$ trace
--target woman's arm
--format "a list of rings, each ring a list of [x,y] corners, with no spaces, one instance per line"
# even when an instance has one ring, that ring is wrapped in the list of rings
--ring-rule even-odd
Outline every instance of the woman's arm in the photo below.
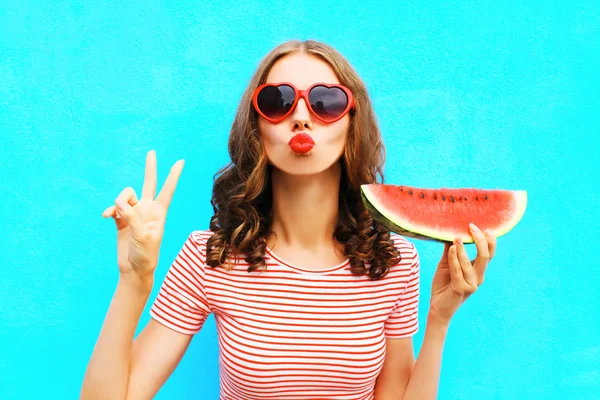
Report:
[[[375,400],[387,400],[436,399],[438,390],[443,346],[445,341],[448,325],[429,317],[427,323],[424,338],[416,364],[414,360],[412,338],[397,339],[388,337],[386,345],[386,360],[377,381],[375,391]]]
[[[192,336],[176,332],[153,320],[151,320],[134,342],[133,337],[142,312],[148,299],[152,286],[126,277],[122,277],[119,281],[87,369],[81,389],[81,399],[148,399],[152,398],[163,384],[179,362],[191,340]]]
[[[94,398],[104,398],[125,399],[129,375],[131,346],[134,334],[141,314],[151,291],[151,284],[144,285],[135,280],[122,276],[118,283],[85,374],[81,394],[81,399]]]
[[[149,323],[134,344],[133,339],[141,315],[152,289],[167,212],[183,166],[183,159],[174,164],[160,192],[156,195],[156,155],[154,151],[148,151],[146,159],[146,168],[141,200],[132,187],[127,187],[119,195],[112,206],[108,207],[102,214],[104,218],[114,218],[117,230],[117,263],[120,271],[118,283],[85,374],[81,390],[81,399],[105,399],[151,398],[178,363],[191,339],[190,335],[179,334],[157,323]]]
[[[423,342],[416,362],[403,396],[398,397],[398,399],[407,400],[419,399],[420,400],[433,399],[437,398],[439,383],[443,348],[448,329],[448,325],[431,317],[428,318]]]

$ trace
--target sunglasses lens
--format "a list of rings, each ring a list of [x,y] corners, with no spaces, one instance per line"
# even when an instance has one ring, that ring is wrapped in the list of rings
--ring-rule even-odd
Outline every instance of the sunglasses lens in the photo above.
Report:
[[[332,120],[343,114],[347,107],[348,103],[348,98],[345,92],[341,88],[335,87],[316,86],[310,91],[309,96],[310,103],[313,110],[318,116],[324,120]]]
[[[257,105],[261,112],[268,118],[277,119],[285,115],[291,108],[294,102],[295,93],[293,88],[287,85],[281,85],[277,86],[266,86],[260,91],[257,97]]]

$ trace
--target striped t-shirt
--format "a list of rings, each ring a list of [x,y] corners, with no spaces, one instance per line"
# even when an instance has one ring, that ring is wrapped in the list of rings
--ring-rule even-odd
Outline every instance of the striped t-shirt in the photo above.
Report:
[[[218,333],[220,376],[220,398],[224,400],[281,399],[373,399],[375,382],[384,362],[386,338],[401,338],[413,336],[418,328],[419,276],[419,256],[413,244],[399,235],[391,234],[396,246],[401,251],[402,259],[383,279],[374,281],[365,276],[356,276],[351,273],[349,260],[325,270],[312,271],[293,266],[278,257],[271,249],[267,249],[265,257],[267,269],[247,273],[248,264],[239,256],[237,266],[230,270],[205,266],[206,242],[212,231],[194,231],[189,236],[169,269],[150,311],[152,317],[173,330],[187,334],[197,334],[210,312],[214,314]]]

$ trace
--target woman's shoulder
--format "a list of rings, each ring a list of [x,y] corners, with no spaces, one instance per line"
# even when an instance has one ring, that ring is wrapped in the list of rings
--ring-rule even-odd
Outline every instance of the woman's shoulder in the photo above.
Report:
[[[208,229],[202,230],[198,229],[200,230],[194,230],[189,233],[188,240],[192,242],[196,245],[205,247],[208,240],[208,239],[215,233]]]
[[[192,230],[188,235],[181,249],[181,253],[185,253],[187,252],[195,254],[202,262],[205,262],[206,258],[207,241],[213,234],[213,232],[207,229],[208,230]]]

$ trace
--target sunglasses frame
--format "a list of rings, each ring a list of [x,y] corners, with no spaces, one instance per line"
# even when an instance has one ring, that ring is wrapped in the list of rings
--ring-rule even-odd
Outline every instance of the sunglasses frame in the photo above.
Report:
[[[354,98],[352,92],[346,87],[340,84],[330,84],[319,82],[312,85],[308,88],[304,90],[297,89],[292,83],[286,82],[280,82],[276,83],[265,83],[256,88],[253,94],[252,101],[254,108],[261,117],[274,124],[276,124],[284,120],[293,113],[300,99],[303,98],[309,111],[316,119],[325,124],[331,124],[341,119],[352,109],[354,109]],[[348,101],[346,108],[338,117],[328,120],[322,118],[313,110],[308,97],[311,90],[317,86],[323,86],[329,88],[338,88],[344,91],[347,97]],[[294,91],[294,102],[288,112],[276,119],[268,117],[262,112],[258,106],[258,95],[264,88],[269,86],[278,87],[285,85],[291,87]]]

